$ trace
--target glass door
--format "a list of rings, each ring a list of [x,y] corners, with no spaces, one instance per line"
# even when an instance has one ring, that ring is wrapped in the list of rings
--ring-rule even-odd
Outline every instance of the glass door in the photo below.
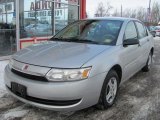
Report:
[[[5,56],[7,56],[13,54],[15,51],[16,53],[16,16],[15,7],[16,3],[15,5],[15,0],[0,0],[0,57]]]
[[[54,7],[55,5],[54,10],[55,10],[54,14],[55,22],[54,20],[55,24],[55,33],[56,33],[61,30],[66,26],[71,23],[74,22],[74,21],[79,19],[79,0],[55,0]]]

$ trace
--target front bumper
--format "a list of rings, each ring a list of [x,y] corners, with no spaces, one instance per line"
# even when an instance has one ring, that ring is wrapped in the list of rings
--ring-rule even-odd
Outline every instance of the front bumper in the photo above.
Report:
[[[103,73],[95,76],[91,78],[86,79],[86,80],[70,82],[47,82],[35,81],[25,78],[19,76],[12,73],[9,67],[7,66],[5,69],[5,76],[4,74],[5,84],[7,89],[11,94],[12,95],[21,101],[38,107],[51,110],[60,111],[74,111],[82,109],[94,105],[98,102],[102,86],[104,80],[106,75],[106,73]],[[14,82],[23,85],[27,87],[27,94],[28,96],[43,100],[58,101],[72,101],[76,100],[78,101],[73,104],[69,105],[51,105],[47,104],[39,103],[38,102],[23,98],[13,93],[9,88],[11,88],[11,82]]]

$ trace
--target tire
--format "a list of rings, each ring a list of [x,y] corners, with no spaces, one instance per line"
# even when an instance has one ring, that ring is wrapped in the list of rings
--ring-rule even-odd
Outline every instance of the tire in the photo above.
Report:
[[[151,68],[152,62],[153,61],[152,58],[153,56],[151,52],[150,53],[148,57],[147,63],[146,64],[142,69],[143,72],[149,72]]]
[[[111,70],[106,77],[102,87],[101,93],[98,104],[95,106],[99,109],[106,109],[112,106],[114,103],[116,99],[119,86],[119,81],[120,81],[118,76],[116,72],[117,71]]]

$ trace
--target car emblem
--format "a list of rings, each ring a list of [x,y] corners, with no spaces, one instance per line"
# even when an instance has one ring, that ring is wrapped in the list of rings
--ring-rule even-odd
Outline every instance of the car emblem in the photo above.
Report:
[[[22,68],[22,70],[27,70],[29,66],[30,65],[24,65]]]

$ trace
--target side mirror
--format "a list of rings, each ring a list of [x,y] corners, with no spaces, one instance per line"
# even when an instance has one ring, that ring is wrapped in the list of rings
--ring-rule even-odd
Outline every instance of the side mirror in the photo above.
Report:
[[[132,38],[134,39],[127,39],[123,41],[123,46],[134,45],[135,45],[139,44],[139,40],[136,38]]]

